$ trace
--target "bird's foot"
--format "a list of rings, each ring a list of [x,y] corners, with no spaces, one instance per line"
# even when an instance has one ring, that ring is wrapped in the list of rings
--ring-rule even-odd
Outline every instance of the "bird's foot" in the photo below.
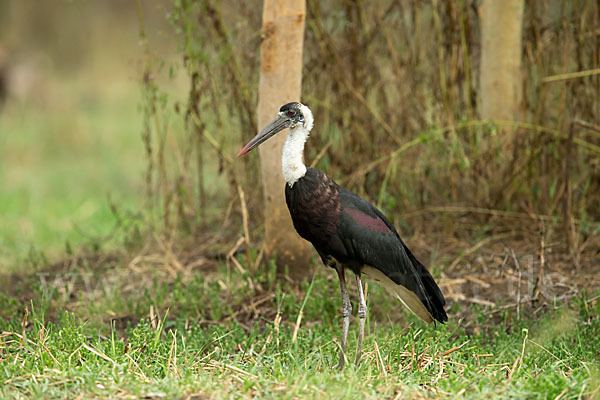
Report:
[[[362,351],[362,346],[364,338],[364,331],[366,318],[367,314],[367,310],[365,298],[360,277],[360,275],[356,275],[356,281],[358,290],[359,302],[358,316],[359,322],[359,332],[357,346],[357,351],[355,363],[357,367],[360,363]]]

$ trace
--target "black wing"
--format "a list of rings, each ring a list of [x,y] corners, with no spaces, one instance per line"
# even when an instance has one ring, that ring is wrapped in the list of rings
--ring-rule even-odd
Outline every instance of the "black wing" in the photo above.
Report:
[[[366,265],[377,269],[396,284],[402,286],[415,294],[433,318],[443,323],[448,319],[444,309],[445,299],[430,273],[414,256],[401,239],[391,222],[372,204],[352,193],[340,187],[339,191],[340,195],[341,211],[337,228],[337,237],[341,240],[339,251],[346,253],[338,255],[343,259],[352,260],[362,265]],[[405,303],[412,311],[419,315],[410,305]]]

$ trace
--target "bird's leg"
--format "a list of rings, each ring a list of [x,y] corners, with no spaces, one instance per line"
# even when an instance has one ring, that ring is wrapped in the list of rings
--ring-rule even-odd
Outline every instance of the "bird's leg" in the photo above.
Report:
[[[341,345],[342,349],[340,356],[339,365],[339,369],[342,370],[344,366],[345,362],[345,356],[347,340],[347,336],[349,327],[350,316],[352,308],[346,285],[344,267],[345,266],[339,265],[336,269],[339,278],[341,290],[342,298],[342,312],[343,322],[342,341]]]
[[[362,346],[364,335],[364,328],[367,312],[367,310],[360,274],[356,274],[356,281],[358,290],[359,304],[358,314],[359,322],[359,333],[357,347],[356,361],[355,362],[357,366],[360,363]]]

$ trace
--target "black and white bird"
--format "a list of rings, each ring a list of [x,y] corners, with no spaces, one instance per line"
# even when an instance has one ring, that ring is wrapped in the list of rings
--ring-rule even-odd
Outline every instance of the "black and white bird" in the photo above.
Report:
[[[349,269],[355,274],[358,291],[359,307],[358,311],[359,327],[356,362],[360,361],[365,321],[367,312],[361,279],[362,273],[381,284],[406,307],[422,320],[429,323],[435,320],[443,323],[448,320],[444,307],[445,300],[438,286],[431,275],[409,250],[390,221],[374,205],[341,187],[325,174],[314,168],[307,168],[303,162],[303,148],[313,126],[313,115],[308,107],[298,102],[291,102],[281,107],[276,117],[239,152],[238,157],[248,152],[282,130],[289,128],[282,156],[282,170],[285,181],[285,197],[294,226],[300,236],[312,243],[325,265],[334,268],[337,272],[341,286],[343,326],[342,339],[342,351],[339,364],[340,369],[344,367],[349,319],[352,309],[346,285],[345,270]]]

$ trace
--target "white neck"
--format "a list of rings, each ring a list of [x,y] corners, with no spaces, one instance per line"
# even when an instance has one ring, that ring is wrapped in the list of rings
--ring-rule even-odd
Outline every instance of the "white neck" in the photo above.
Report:
[[[288,132],[286,141],[283,148],[282,161],[282,169],[283,177],[290,187],[306,174],[307,169],[303,162],[303,151],[305,143],[313,126],[314,121],[312,113],[310,109],[304,105],[300,103],[300,109],[304,118],[304,124],[293,126]]]
[[[289,130],[286,141],[283,148],[282,157],[282,173],[285,180],[290,187],[306,174],[307,169],[303,162],[303,151],[306,139],[308,138],[309,133],[302,125]]]

